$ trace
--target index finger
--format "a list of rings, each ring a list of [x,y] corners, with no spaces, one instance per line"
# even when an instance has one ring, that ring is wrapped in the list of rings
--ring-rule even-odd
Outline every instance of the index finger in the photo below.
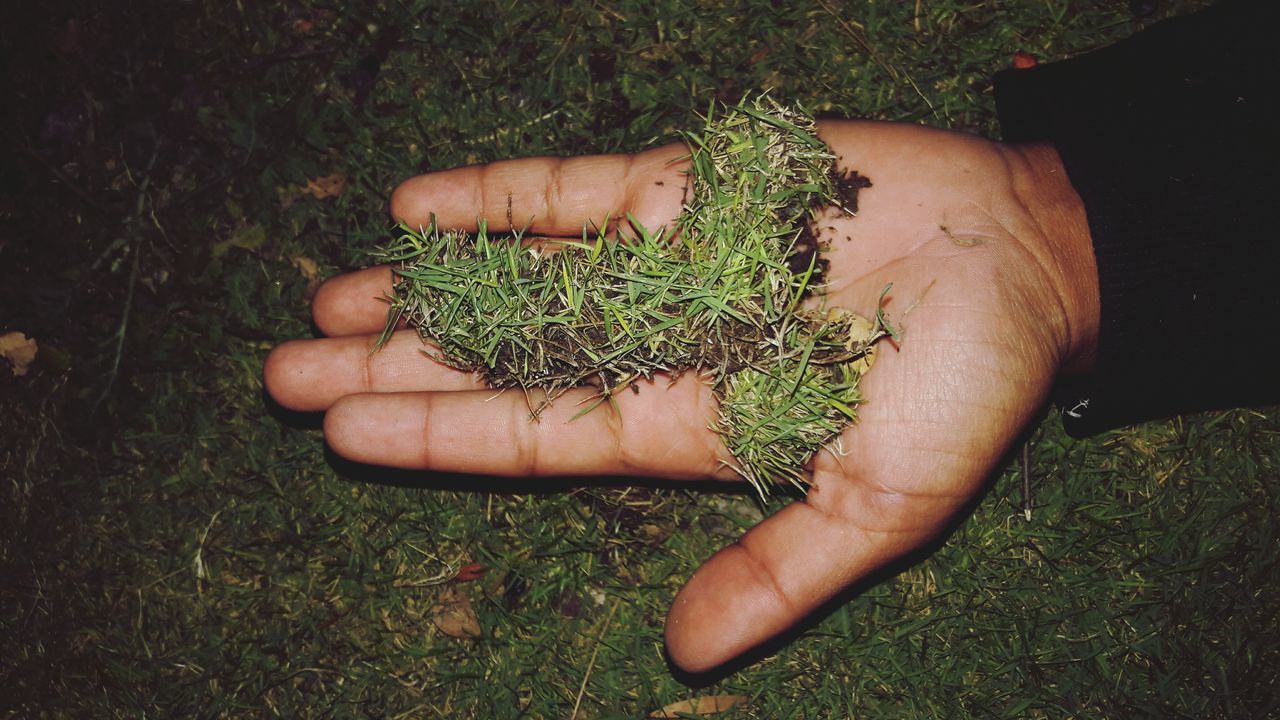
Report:
[[[683,145],[673,144],[634,154],[597,155],[568,158],[536,157],[503,161],[424,174],[406,180],[393,192],[390,205],[393,218],[416,228],[428,225],[433,214],[441,228],[475,231],[481,218],[492,231],[525,230],[539,235],[580,237],[584,226],[611,229],[625,221],[628,213],[650,231],[673,222],[684,202],[687,162],[683,159],[688,150]]]

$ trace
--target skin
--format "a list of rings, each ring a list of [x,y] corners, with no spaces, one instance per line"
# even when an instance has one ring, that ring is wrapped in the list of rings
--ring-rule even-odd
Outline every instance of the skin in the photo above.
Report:
[[[820,125],[820,134],[839,158],[839,167],[858,170],[875,184],[861,193],[857,218],[831,210],[815,227],[830,244],[829,303],[871,317],[883,287],[893,282],[885,309],[905,334],[900,346],[881,348],[875,369],[862,380],[868,402],[832,452],[820,452],[810,463],[813,485],[805,500],[791,504],[709,558],[676,597],[665,627],[671,660],[689,672],[711,671],[792,626],[845,587],[936,538],[980,489],[1020,431],[1042,407],[1055,376],[1092,367],[1098,323],[1098,284],[1084,209],[1051,146],[1006,146],[975,137],[911,125],[838,120]],[[384,321],[390,270],[374,268],[332,278],[313,299],[314,320],[326,338],[286,342],[272,352],[265,367],[266,388],[282,406],[303,411],[325,411],[325,438],[336,452],[355,461],[398,467],[519,477],[617,475],[689,479],[736,479],[723,465],[728,453],[707,424],[715,411],[714,397],[695,375],[659,379],[616,397],[621,414],[595,411],[569,424],[587,390],[560,398],[537,424],[529,421],[525,396],[512,391],[495,396],[469,375],[431,363],[413,331],[399,331],[382,351],[369,353]],[[584,223],[598,224],[630,213],[650,229],[671,223],[681,206],[685,178],[678,145],[633,155],[523,159],[420,175],[397,187],[390,204],[394,218],[421,225],[435,212],[440,226],[474,230],[478,216],[500,231],[513,222],[543,236],[579,238]]]

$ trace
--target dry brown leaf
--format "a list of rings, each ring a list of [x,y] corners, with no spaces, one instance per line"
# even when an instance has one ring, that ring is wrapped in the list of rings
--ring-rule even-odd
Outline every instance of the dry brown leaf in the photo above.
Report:
[[[34,339],[27,337],[24,333],[15,331],[0,336],[0,356],[9,362],[13,376],[22,376],[26,375],[38,352],[38,345]]]
[[[656,545],[662,544],[673,532],[673,527],[663,527],[650,523],[642,524],[640,529],[648,539],[649,543]]]
[[[308,257],[301,255],[290,256],[290,263],[297,269],[307,282],[305,294],[306,299],[311,300],[320,284],[320,271],[317,263]]]
[[[432,621],[438,630],[448,636],[460,638],[478,638],[482,633],[480,625],[472,604],[463,589],[455,585],[449,585],[442,590],[431,610]]]
[[[340,196],[343,192],[347,183],[347,177],[340,173],[316,178],[309,180],[306,186],[301,190],[317,199],[323,199]]]
[[[653,713],[648,717],[655,718],[671,719],[689,715],[698,716],[715,714],[729,710],[748,701],[750,697],[743,695],[713,695],[672,703]]]

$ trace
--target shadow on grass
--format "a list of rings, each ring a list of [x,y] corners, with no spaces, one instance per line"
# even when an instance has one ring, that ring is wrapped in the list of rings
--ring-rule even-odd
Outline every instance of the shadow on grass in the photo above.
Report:
[[[265,389],[261,390],[260,397],[268,415],[284,426],[300,430],[320,430],[323,426],[324,412],[306,412],[291,410],[282,406],[274,400]]]

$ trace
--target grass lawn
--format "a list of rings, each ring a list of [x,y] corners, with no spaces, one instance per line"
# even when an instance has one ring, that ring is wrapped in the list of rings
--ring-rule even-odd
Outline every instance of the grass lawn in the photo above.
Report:
[[[275,409],[262,393],[261,364],[274,343],[312,334],[306,298],[311,280],[358,267],[387,236],[386,197],[398,181],[417,172],[516,156],[638,150],[694,127],[707,103],[765,89],[825,114],[903,120],[996,136],[990,77],[1024,50],[1047,62],[1100,46],[1204,2],[926,0],[486,2],[284,0],[266,3],[53,0],[0,6],[0,48],[7,94],[0,117],[0,333],[19,329],[39,342],[39,356],[25,377],[0,369],[0,711],[14,717],[258,717],[638,718],[680,701],[720,694],[746,697],[717,718],[1115,717],[1262,717],[1279,712],[1280,620],[1271,593],[1280,589],[1280,421],[1270,409],[1201,414],[1071,441],[1049,409],[1022,459],[1013,458],[969,517],[933,555],[844,599],[777,648],[714,678],[678,675],[663,657],[661,626],[669,600],[700,561],[779,505],[761,508],[747,490],[612,482],[601,487],[391,472],[346,464],[326,452],[316,419]],[[457,638],[440,630],[441,605],[461,597],[475,610],[479,636]]]

